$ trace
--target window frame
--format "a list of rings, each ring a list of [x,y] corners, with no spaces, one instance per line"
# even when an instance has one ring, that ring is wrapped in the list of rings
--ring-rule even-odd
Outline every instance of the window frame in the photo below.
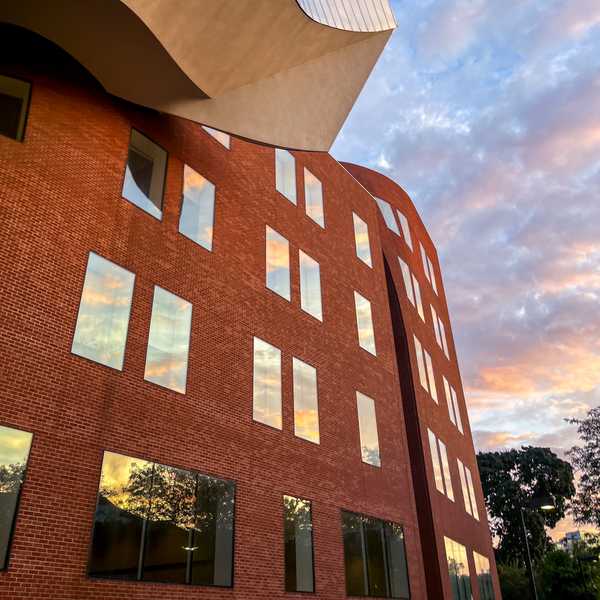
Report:
[[[11,74],[1,73],[0,75],[4,77],[18,81],[27,85],[28,87],[27,97],[22,104],[20,121],[22,121],[22,124],[16,138],[11,137],[6,135],[0,134],[1,137],[24,144],[30,112],[32,95],[34,84],[33,86],[33,81],[27,78],[17,77]]]

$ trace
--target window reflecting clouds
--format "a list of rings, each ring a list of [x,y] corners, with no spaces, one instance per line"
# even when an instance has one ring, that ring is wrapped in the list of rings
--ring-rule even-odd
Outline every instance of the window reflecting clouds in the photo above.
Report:
[[[428,429],[428,435],[431,459],[432,459],[432,465],[434,473],[435,483],[437,490],[444,494],[444,484],[439,457],[438,449],[437,444],[437,439],[435,435],[432,431]]]
[[[447,454],[446,446],[442,441],[438,439],[439,450],[440,454],[442,470],[443,472],[446,495],[450,500],[454,501],[454,496],[448,459]]]
[[[144,378],[148,381],[181,393],[185,393],[186,386],[189,346],[192,312],[192,304],[155,285]]]
[[[470,469],[465,466],[465,471],[467,487],[469,491],[470,501],[471,499],[471,505],[473,517],[477,520],[479,520],[479,514],[475,494],[471,473]]]
[[[411,250],[413,249],[411,236],[410,229],[407,218],[401,211],[397,209],[396,211],[401,228],[404,239],[406,243]]]
[[[94,253],[90,253],[89,256],[72,348],[73,353],[118,370],[122,369],[130,312],[135,276],[134,274]]]
[[[322,184],[320,180],[315,177],[308,169],[304,168],[305,194],[305,207],[306,213],[311,219],[324,228],[325,226],[323,200]]]
[[[407,296],[411,304],[415,307],[415,300],[412,283],[412,277],[408,266],[399,256],[398,259],[401,269],[403,280],[404,285]]]
[[[275,148],[276,189],[295,205],[296,203],[296,184],[295,161],[293,155],[286,150]]]
[[[370,267],[372,267],[372,261],[371,257],[369,236],[367,223],[354,213],[353,214],[353,219],[356,251],[357,257]]]
[[[281,351],[277,348],[258,338],[254,337],[253,397],[253,419],[279,429],[282,429],[282,410],[281,405],[282,401],[281,388]]]
[[[417,310],[419,315],[423,322],[425,322],[425,318],[423,306],[421,298],[421,295],[419,283],[414,274],[412,276],[414,292],[415,296]]]
[[[376,350],[371,311],[371,303],[356,291],[354,293],[359,345],[364,349],[376,356]]]
[[[319,424],[318,403],[317,372],[315,368],[294,357],[293,362],[294,417],[295,435],[304,439],[317,443],[319,443]]]
[[[319,263],[300,250],[299,253],[300,275],[301,308],[313,316],[317,319],[322,321],[322,307]]]
[[[105,451],[95,519],[89,570],[91,576],[122,579],[156,581],[185,584],[232,586],[234,491],[234,483],[196,473]]]
[[[438,402],[437,391],[433,369],[431,357],[427,351],[424,351],[424,355],[427,373],[429,385],[429,392],[432,398],[436,403]]]
[[[8,563],[11,535],[15,518],[17,513],[19,498],[25,475],[32,439],[31,433],[7,427],[0,425],[0,570],[5,569]]]
[[[283,496],[284,510],[285,580],[285,588],[287,592],[314,592],[313,547],[311,501],[288,496]]]
[[[460,459],[457,459],[457,465],[459,473],[459,477],[461,485],[461,488],[465,510],[469,515],[472,515],[472,511],[469,490],[467,485],[467,481],[465,473],[465,469],[464,465]]]
[[[375,197],[375,199],[386,224],[389,229],[398,235],[400,235],[400,233],[397,222],[396,222],[392,208],[388,202],[379,198]]]
[[[184,175],[183,198],[179,224],[179,232],[208,250],[212,250],[215,196],[215,186],[201,175],[192,169],[188,165],[184,165]]]
[[[356,394],[362,461],[377,467],[381,466],[378,438],[375,404],[373,399],[357,391]]]
[[[226,133],[212,128],[208,126],[202,125],[203,129],[210,135],[228,149],[230,148],[230,135]]]
[[[291,298],[290,277],[289,258],[289,243],[287,239],[268,226],[266,226],[266,287],[278,294],[289,301]]]
[[[469,570],[466,548],[462,545],[447,537],[444,537],[445,548],[448,566],[450,580],[453,596],[453,600],[471,600],[472,594]]]

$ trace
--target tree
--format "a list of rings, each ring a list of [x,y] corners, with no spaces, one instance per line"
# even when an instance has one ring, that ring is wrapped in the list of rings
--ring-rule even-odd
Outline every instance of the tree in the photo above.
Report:
[[[600,406],[590,410],[584,419],[568,419],[567,421],[578,426],[578,432],[583,444],[582,446],[574,446],[567,454],[577,472],[580,476],[576,495],[571,505],[571,511],[576,522],[580,524],[587,523],[600,527]]]
[[[497,566],[502,596],[502,600],[528,600],[530,597],[530,585],[527,573],[524,567],[515,566],[498,563]]]
[[[525,551],[520,509],[524,509],[523,515],[529,535],[528,539],[533,560],[539,560],[551,544],[544,527],[554,527],[559,520],[564,517],[568,501],[575,493],[572,468],[569,463],[561,459],[548,448],[530,447],[496,452],[478,453],[477,457],[487,509],[490,516],[490,526],[492,534],[500,540],[496,552],[498,561],[506,564],[525,565]],[[529,509],[534,498],[551,495],[554,500],[555,510],[547,513]]]

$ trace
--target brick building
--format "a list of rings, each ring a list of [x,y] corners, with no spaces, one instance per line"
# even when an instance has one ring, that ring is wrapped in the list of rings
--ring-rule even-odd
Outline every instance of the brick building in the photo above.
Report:
[[[337,162],[327,152],[289,151],[227,134],[114,97],[70,55],[41,37],[15,26],[0,26],[3,65],[0,70],[1,328],[3,337],[0,412],[0,599],[287,598],[310,592],[323,599],[368,596],[422,599],[500,598],[484,504],[436,250],[409,197],[396,183],[366,168]]]

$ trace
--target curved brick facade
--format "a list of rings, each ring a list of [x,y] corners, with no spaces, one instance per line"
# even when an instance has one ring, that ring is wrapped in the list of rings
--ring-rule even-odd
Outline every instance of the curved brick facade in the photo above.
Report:
[[[464,543],[469,553],[474,598],[479,598],[471,549],[493,559],[474,454],[435,248],[408,197],[397,185],[374,172],[350,165],[345,168],[325,153],[294,152],[298,187],[297,207],[276,192],[274,149],[234,138],[228,150],[196,124],[136,107],[111,97],[69,60],[47,49],[42,59],[20,56],[21,63],[4,64],[1,73],[33,82],[25,139],[22,143],[0,136],[1,259],[0,324],[3,339],[0,406],[0,424],[32,432],[34,437],[16,520],[8,568],[0,574],[0,597],[18,599],[287,598],[283,585],[282,494],[288,494],[312,500],[316,598],[346,598],[340,509],[358,512],[404,525],[411,598],[452,598],[442,536]],[[232,589],[90,579],[86,573],[103,451],[113,451],[236,481],[234,584]],[[88,255],[90,250],[136,274],[123,370],[117,371],[70,353]],[[144,381],[144,364],[155,284],[193,304],[187,391],[182,395]],[[130,133],[133,126],[168,151],[162,220],[157,220],[120,196]],[[252,342],[255,335],[282,349],[283,427],[279,432],[252,419]],[[184,163],[216,184],[213,250],[207,251],[178,233]],[[294,436],[291,362],[293,355],[318,368],[320,445]],[[462,436],[449,421],[442,394],[438,407],[419,388],[411,331],[430,349],[438,379],[443,373],[458,392],[465,432]],[[275,228],[290,241],[292,292],[289,302],[265,288],[265,224]],[[418,252],[411,253],[400,238],[387,229],[375,202],[365,188],[403,210],[409,221],[414,242],[422,242],[434,263],[439,294],[428,288]],[[396,256],[401,255],[420,280],[424,305],[433,304],[445,322],[451,360],[437,347],[429,312],[424,324],[407,301]],[[376,400],[381,468],[361,462],[355,395],[357,389]],[[310,317],[299,306],[298,248],[320,262],[323,322]],[[428,426],[446,442],[456,498],[452,503],[435,489],[427,442]],[[371,301],[377,357],[358,347],[353,291]],[[304,212],[304,166],[322,181],[326,228],[318,227]],[[455,458],[459,457],[472,470],[480,516],[479,523],[464,512]],[[368,224],[373,269],[356,258],[352,212]]]

